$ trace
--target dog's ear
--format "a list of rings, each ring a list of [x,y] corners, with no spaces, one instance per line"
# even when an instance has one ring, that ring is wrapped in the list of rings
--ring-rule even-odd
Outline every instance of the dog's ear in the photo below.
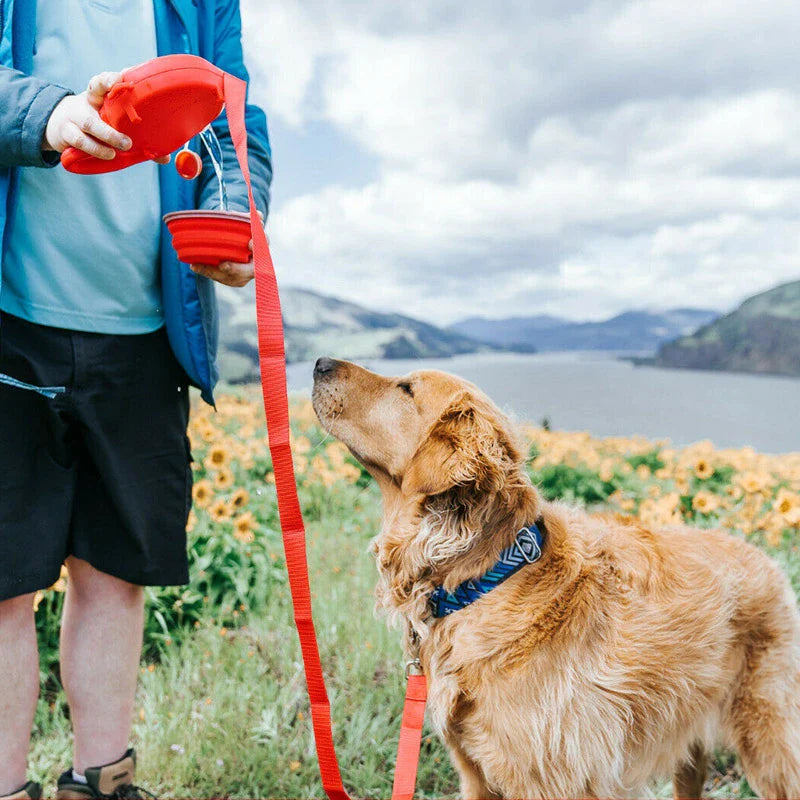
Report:
[[[507,423],[490,403],[466,391],[455,398],[433,426],[413,457],[403,477],[402,488],[404,494],[436,495],[458,486],[471,486],[483,492],[497,491],[502,485],[509,468],[520,460],[519,451],[507,432]]]

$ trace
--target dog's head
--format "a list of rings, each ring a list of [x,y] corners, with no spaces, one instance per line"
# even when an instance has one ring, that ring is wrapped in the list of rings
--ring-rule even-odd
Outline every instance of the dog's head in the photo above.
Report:
[[[422,621],[427,614],[427,597],[435,584],[443,583],[447,589],[487,569],[525,521],[536,517],[538,497],[522,467],[522,451],[508,421],[480,390],[460,378],[438,371],[420,370],[401,377],[385,377],[347,362],[323,358],[315,366],[313,400],[315,410],[325,429],[342,441],[378,482],[385,500],[383,528],[373,543],[381,579],[376,593],[381,607],[405,614],[422,637],[426,633]]]
[[[390,486],[408,496],[434,496],[456,489],[486,493],[498,492],[506,481],[510,471],[519,470],[522,455],[508,421],[483,393],[470,383],[453,375],[433,370],[416,371],[402,377],[385,377],[348,362],[321,357],[314,368],[313,407],[325,429],[342,441],[385,489]]]

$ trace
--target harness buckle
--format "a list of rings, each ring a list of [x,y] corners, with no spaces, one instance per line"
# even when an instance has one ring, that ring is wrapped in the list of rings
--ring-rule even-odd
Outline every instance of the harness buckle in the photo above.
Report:
[[[528,527],[524,527],[518,531],[515,539],[515,543],[520,553],[525,561],[530,564],[534,563],[539,560],[542,554],[540,546],[536,536]]]

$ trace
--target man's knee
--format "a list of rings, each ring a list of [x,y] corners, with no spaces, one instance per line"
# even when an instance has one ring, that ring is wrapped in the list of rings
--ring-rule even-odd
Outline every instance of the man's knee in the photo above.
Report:
[[[100,571],[84,560],[70,557],[67,562],[69,590],[74,593],[74,598],[80,602],[94,604],[110,604],[137,607],[143,602],[143,587],[128,582],[124,580]]]
[[[33,605],[34,595],[32,592],[16,597],[0,601],[0,623],[3,627],[16,626],[24,626],[30,624],[34,615]]]

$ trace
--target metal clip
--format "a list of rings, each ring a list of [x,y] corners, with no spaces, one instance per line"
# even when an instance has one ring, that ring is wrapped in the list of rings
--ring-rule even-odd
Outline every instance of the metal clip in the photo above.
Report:
[[[422,668],[419,658],[416,658],[405,663],[405,673],[406,679],[412,675],[420,675],[424,674]]]

